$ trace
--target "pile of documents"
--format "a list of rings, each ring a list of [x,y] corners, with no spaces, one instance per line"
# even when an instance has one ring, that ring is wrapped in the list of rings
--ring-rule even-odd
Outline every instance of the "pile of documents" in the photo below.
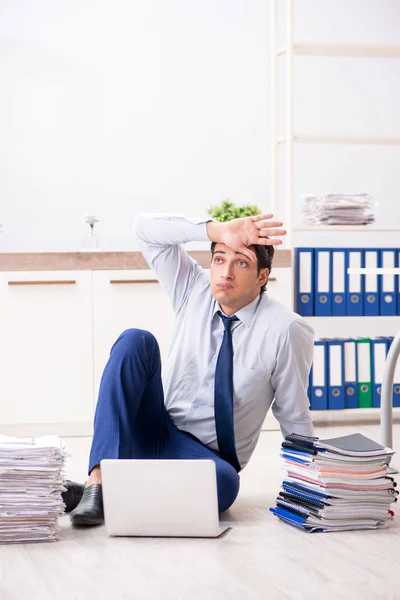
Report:
[[[356,194],[331,194],[329,193],[322,196],[305,196],[304,201],[304,206],[302,210],[305,222],[311,224],[336,225],[365,225],[374,222],[375,218],[371,211],[374,204],[372,197],[366,193]]]
[[[390,508],[392,503],[396,502],[398,494],[396,482],[389,475],[389,464],[394,452],[387,448],[360,434],[355,434],[324,440],[292,434],[287,436],[282,444],[281,456],[284,460],[287,475],[282,484],[282,488],[276,500],[276,507],[270,509],[280,520],[309,532],[327,532],[387,528],[394,514]]]
[[[64,479],[65,451],[61,441],[57,436],[48,436],[36,438],[13,438],[0,435],[0,543],[34,542],[39,541],[53,541],[58,539],[58,516],[64,512],[65,506],[62,499],[61,492],[65,490],[63,486]]]

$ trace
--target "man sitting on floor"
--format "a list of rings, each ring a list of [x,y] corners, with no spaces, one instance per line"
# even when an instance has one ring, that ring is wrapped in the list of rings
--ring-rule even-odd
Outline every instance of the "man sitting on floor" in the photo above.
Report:
[[[94,432],[89,463],[89,477],[85,486],[68,481],[64,497],[73,525],[94,525],[104,522],[100,462],[104,458],[133,459],[213,459],[216,465],[219,511],[225,511],[234,503],[239,490],[239,472],[248,462],[255,448],[264,419],[270,405],[284,435],[294,432],[306,435],[314,435],[307,394],[308,377],[313,355],[313,331],[306,321],[264,293],[271,268],[274,246],[281,243],[279,237],[285,234],[280,222],[272,222],[270,214],[237,219],[224,223],[206,222],[168,214],[139,214],[136,219],[136,233],[142,253],[171,300],[175,314],[175,327],[171,347],[161,381],[161,362],[157,341],[150,332],[131,328],[123,332],[114,344],[102,377],[94,423]],[[188,255],[181,245],[185,242],[211,240],[212,261],[209,274]]]

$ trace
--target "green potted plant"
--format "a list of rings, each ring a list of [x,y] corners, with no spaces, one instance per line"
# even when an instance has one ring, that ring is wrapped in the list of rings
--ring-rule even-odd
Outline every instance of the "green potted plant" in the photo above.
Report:
[[[226,198],[220,205],[209,207],[208,212],[214,220],[221,222],[225,222],[237,218],[254,216],[262,213],[258,206],[249,204],[238,206],[234,203],[227,199]]]

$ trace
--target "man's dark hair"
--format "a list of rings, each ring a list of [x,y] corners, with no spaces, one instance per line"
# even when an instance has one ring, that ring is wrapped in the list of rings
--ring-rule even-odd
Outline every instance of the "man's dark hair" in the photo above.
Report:
[[[258,275],[261,269],[268,268],[270,274],[272,267],[272,262],[274,254],[274,245],[257,245],[255,244],[250,247],[255,253],[257,257],[257,261]],[[212,256],[214,255],[215,247],[218,242],[212,242],[211,247],[211,252]],[[266,291],[267,282],[260,288],[260,294]]]

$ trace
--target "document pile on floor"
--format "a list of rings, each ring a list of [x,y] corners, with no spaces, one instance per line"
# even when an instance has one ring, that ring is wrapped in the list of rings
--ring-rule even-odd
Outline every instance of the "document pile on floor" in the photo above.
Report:
[[[287,474],[276,502],[276,507],[270,509],[280,520],[310,532],[323,532],[386,528],[395,514],[390,508],[392,503],[397,502],[398,491],[396,482],[388,474],[388,467],[394,452],[360,434],[355,434],[324,440],[292,434],[287,436],[282,444],[281,454]]]
[[[322,196],[306,196],[304,199],[304,205],[302,212],[305,222],[311,224],[334,225],[365,225],[374,222],[375,218],[371,210],[375,203],[370,195],[361,193],[363,194],[326,194]]]
[[[35,438],[13,438],[0,435],[0,543],[51,541],[58,539],[58,516],[64,512],[65,506],[62,499],[61,493],[64,489],[64,467],[66,454],[61,440],[56,436],[47,436]]]

